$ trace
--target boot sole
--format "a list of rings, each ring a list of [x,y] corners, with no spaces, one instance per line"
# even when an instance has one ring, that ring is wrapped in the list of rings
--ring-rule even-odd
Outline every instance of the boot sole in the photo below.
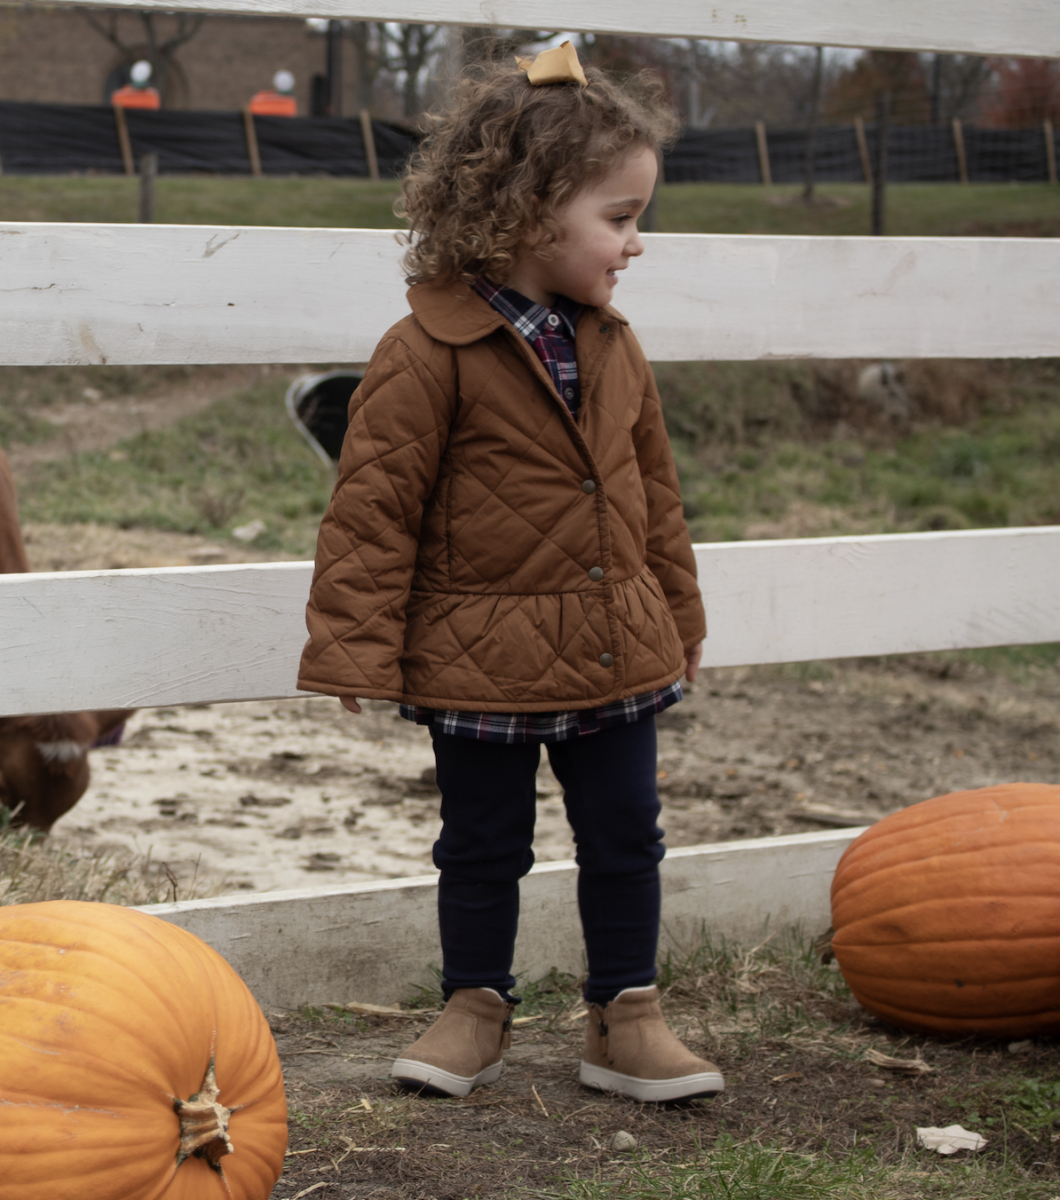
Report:
[[[447,1095],[465,1097],[477,1086],[495,1082],[503,1071],[503,1060],[491,1065],[471,1077],[462,1077],[421,1061],[406,1059],[399,1059],[394,1062],[391,1076],[407,1086],[421,1090],[425,1089]]]
[[[627,1075],[582,1061],[580,1065],[579,1077],[582,1084],[600,1090],[625,1095],[642,1102],[663,1102],[719,1093],[724,1090],[724,1078],[718,1072],[702,1073],[659,1080],[644,1079]]]

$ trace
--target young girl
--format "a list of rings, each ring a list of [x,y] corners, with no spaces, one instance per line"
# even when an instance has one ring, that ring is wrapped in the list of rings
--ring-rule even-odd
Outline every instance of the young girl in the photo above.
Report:
[[[521,878],[532,867],[536,772],[543,743],[560,784],[577,845],[578,898],[587,952],[589,1021],[580,1078],[587,1085],[654,1102],[722,1091],[719,1069],[688,1051],[664,1024],[654,983],[660,904],[655,714],[681,699],[680,677],[695,678],[706,626],[675,471],[652,373],[624,317],[608,306],[621,272],[644,251],[636,223],[653,193],[658,149],[674,122],[655,91],[625,92],[594,69],[583,73],[568,43],[520,70],[500,69],[460,87],[453,109],[437,123],[403,184],[411,247],[405,259],[412,312],[384,336],[353,399],[336,489],[320,531],[299,687],[336,695],[355,714],[363,697],[399,701],[402,715],[429,727],[436,759],[443,831],[434,846],[446,1006],[437,1023],[394,1063],[393,1076],[411,1085],[460,1096],[500,1076],[514,1006],[512,965]]]

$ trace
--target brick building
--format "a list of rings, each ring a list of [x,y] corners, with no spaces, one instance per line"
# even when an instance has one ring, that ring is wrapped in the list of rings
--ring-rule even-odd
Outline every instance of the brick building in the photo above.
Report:
[[[294,73],[299,114],[309,115],[312,76],[325,71],[325,37],[300,19],[260,16],[207,15],[199,32],[179,49],[163,92],[163,106],[170,109],[237,110],[259,89],[270,86],[274,72],[282,67]],[[0,100],[79,104],[107,103],[108,84],[130,59],[90,26],[83,11],[71,8],[0,4]],[[356,111],[356,68],[352,43],[344,41],[342,69],[342,113],[352,116]],[[121,12],[117,18],[121,42],[133,49],[133,60],[147,49],[143,26],[137,12]],[[375,115],[383,117],[397,116],[401,109],[386,89],[377,89]],[[154,18],[162,40],[175,29],[176,16],[159,12]],[[95,10],[102,19],[108,10]]]

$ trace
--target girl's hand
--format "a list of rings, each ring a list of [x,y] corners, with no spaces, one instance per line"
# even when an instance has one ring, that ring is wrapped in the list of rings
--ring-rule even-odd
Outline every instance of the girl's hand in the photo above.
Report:
[[[356,698],[351,696],[339,696],[340,700],[344,708],[350,712],[356,714],[360,714],[362,709]]]
[[[702,641],[689,649],[685,650],[686,664],[685,678],[689,683],[693,683],[697,676],[703,648]]]

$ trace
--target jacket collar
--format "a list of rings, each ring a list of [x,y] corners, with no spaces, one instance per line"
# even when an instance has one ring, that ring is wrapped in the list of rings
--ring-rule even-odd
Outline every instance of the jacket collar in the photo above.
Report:
[[[465,282],[457,282],[449,285],[417,284],[409,289],[407,296],[415,316],[426,332],[437,341],[456,346],[467,345],[479,340],[509,323]],[[594,313],[625,325],[628,321],[609,305],[599,309],[585,308],[583,314]]]

